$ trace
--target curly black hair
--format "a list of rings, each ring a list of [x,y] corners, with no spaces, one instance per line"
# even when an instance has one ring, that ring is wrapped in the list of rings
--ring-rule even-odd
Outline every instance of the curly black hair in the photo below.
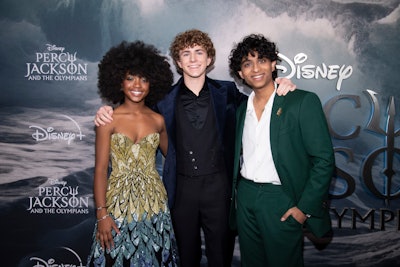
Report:
[[[118,45],[111,48],[104,56],[98,65],[99,69],[98,74],[98,92],[102,99],[114,104],[123,104],[125,97],[124,93],[121,89],[121,85],[127,73],[140,76],[149,80],[150,86],[150,90],[145,100],[145,104],[152,108],[158,101],[162,99],[169,90],[173,81],[173,75],[166,57],[160,55],[160,53],[153,45],[147,44],[141,41],[129,42],[123,41]]]
[[[268,58],[271,62],[274,61],[280,62],[281,60],[278,56],[278,50],[275,43],[272,42],[265,37],[261,34],[251,34],[245,37],[244,37],[242,41],[235,46],[231,51],[229,58],[229,66],[231,75],[240,79],[239,72],[241,70],[241,66],[243,58],[246,58],[249,54],[253,56],[256,55],[253,53],[258,52],[258,58]],[[277,70],[275,69],[272,74],[273,79],[277,78]]]

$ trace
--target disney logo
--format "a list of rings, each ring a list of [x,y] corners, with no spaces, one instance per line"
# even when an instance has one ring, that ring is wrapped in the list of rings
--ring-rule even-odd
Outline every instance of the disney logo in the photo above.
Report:
[[[317,79],[320,77],[325,79],[332,80],[337,79],[336,89],[340,92],[341,88],[342,82],[350,77],[353,71],[352,66],[340,65],[327,65],[323,62],[321,66],[311,65],[312,64],[304,65],[300,65],[307,61],[308,57],[305,53],[300,53],[296,54],[292,62],[288,57],[280,53],[277,55],[290,66],[290,73],[286,77],[289,79],[295,76],[295,74],[297,79],[303,78],[306,79]],[[288,68],[282,65],[277,65],[276,68],[282,70],[283,74],[289,72]]]
[[[48,179],[50,180],[50,185],[62,185],[63,187],[66,186],[67,182],[65,181],[61,181],[57,179],[52,178]]]
[[[77,130],[77,132],[68,132],[56,131],[52,126],[45,128],[35,125],[29,126],[29,128],[35,129],[34,133],[32,135],[33,139],[37,141],[54,140],[58,140],[67,141],[68,146],[71,142],[77,138],[79,138],[79,140],[82,140],[85,135],[83,135],[80,127],[77,122],[70,117],[66,115],[60,115],[71,121],[76,126]]]
[[[84,267],[84,265],[82,263],[81,259],[77,253],[71,249],[66,247],[62,247],[62,248],[67,250],[74,254],[75,256],[78,260],[79,262],[77,266],[77,264],[69,263],[56,263],[56,260],[52,258],[48,259],[47,261],[41,258],[37,257],[31,257],[30,259],[31,261],[35,261],[35,265],[34,263],[33,267]]]
[[[55,45],[50,44],[46,44],[48,52],[49,51],[58,51],[62,52],[66,49],[63,47],[58,47]]]

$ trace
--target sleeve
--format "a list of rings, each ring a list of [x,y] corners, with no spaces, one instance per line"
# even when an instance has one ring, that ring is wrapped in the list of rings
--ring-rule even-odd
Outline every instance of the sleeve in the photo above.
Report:
[[[312,216],[322,216],[327,207],[327,202],[329,194],[329,189],[335,165],[334,158],[334,153],[330,135],[325,116],[319,99],[317,95],[313,93],[308,93],[304,98],[300,108],[300,120],[299,122],[304,146],[309,158],[310,166],[309,176],[305,185],[304,190],[298,203],[298,208],[302,210],[303,212]]]

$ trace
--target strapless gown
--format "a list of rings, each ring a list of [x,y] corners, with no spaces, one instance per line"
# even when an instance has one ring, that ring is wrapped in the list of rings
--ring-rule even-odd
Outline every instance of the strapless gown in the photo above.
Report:
[[[108,185],[106,196],[107,211],[115,221],[120,231],[120,236],[112,232],[115,245],[110,251],[104,251],[96,239],[97,223],[93,234],[93,243],[87,265],[94,266],[177,266],[178,258],[175,237],[172,225],[170,213],[167,204],[167,197],[165,188],[156,169],[156,153],[160,138],[158,133],[152,133],[136,143],[121,133],[114,133],[111,137],[111,158],[112,170],[108,180]]]

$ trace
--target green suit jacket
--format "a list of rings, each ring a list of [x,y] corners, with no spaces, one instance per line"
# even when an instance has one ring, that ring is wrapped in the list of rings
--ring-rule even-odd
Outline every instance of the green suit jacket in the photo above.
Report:
[[[306,220],[305,226],[317,237],[321,237],[331,230],[331,224],[328,201],[329,189],[335,163],[333,148],[325,116],[318,96],[311,92],[298,89],[284,96],[275,96],[271,115],[270,130],[270,138],[273,160],[282,184],[283,190],[304,213],[312,216]],[[230,225],[234,230],[236,226],[236,190],[238,182],[241,177],[240,172],[240,159],[242,147],[242,137],[247,105],[247,100],[237,109],[237,116],[233,186]]]

